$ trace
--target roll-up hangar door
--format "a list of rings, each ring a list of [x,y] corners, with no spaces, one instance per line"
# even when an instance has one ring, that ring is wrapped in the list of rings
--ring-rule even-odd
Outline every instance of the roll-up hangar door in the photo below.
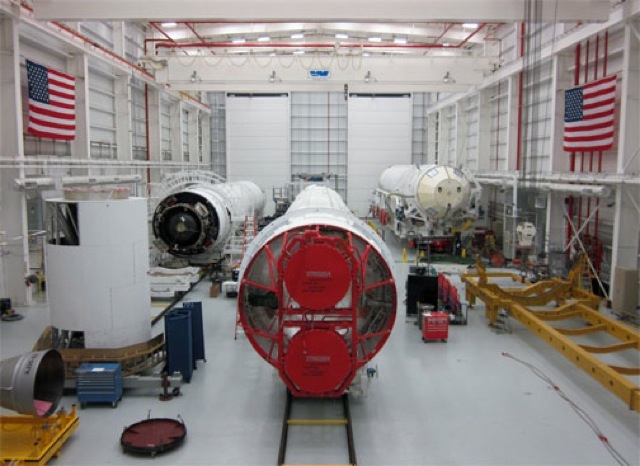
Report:
[[[272,198],[273,188],[283,188],[291,179],[290,142],[290,106],[288,93],[264,94],[228,93],[226,99],[227,180],[232,181],[247,180],[255,183],[265,191],[267,200],[264,213],[268,215],[275,213],[275,206]]]
[[[412,100],[410,94],[361,94],[351,93],[349,97],[348,122],[348,175],[347,204],[354,214],[360,217],[366,216],[382,171],[390,165],[411,164],[412,140]]]

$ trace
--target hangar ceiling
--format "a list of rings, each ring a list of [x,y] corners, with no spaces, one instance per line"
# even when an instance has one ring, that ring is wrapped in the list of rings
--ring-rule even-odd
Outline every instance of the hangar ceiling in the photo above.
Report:
[[[78,0],[33,0],[34,18],[44,21],[137,21],[146,25],[147,35],[142,65],[162,79],[183,90],[225,89],[233,82],[238,89],[253,88],[259,82],[278,85],[282,83],[301,89],[308,85],[308,73],[311,68],[334,68],[337,82],[364,83],[392,91],[395,84],[403,84],[408,91],[414,86],[427,91],[441,87],[443,78],[450,71],[455,78],[449,81],[447,91],[460,92],[479,84],[486,75],[500,67],[502,39],[522,22],[561,23],[566,31],[580,24],[605,22],[609,17],[613,0],[323,0],[283,0],[277,1],[245,0],[112,0],[105,2]]]

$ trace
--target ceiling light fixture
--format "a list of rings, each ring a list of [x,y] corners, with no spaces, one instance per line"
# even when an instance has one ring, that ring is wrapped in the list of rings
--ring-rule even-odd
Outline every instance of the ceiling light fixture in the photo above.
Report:
[[[462,26],[464,28],[470,29],[474,29],[478,27],[478,23],[463,23]]]
[[[296,55],[300,55],[305,54],[305,51],[303,50],[297,50],[293,51],[293,54]]]
[[[407,42],[407,38],[403,37],[395,37],[394,39],[394,43],[399,44],[406,44]]]
[[[378,43],[382,41],[382,38],[380,37],[369,37],[367,41],[374,42]]]
[[[270,76],[269,74],[268,81],[271,83],[280,82],[283,80],[276,74],[275,70],[273,71],[272,72]]]
[[[246,39],[241,37],[237,37],[232,39],[232,43],[238,44],[245,43],[246,41]]]
[[[258,37],[257,41],[260,42],[266,42],[270,41],[270,37],[268,36],[261,36],[263,37]]]
[[[191,75],[190,78],[191,83],[201,82],[202,80],[202,79],[198,74],[196,70],[194,70]]]
[[[455,83],[456,81],[450,73],[448,70],[443,77],[442,80],[445,83]]]
[[[336,33],[335,36],[336,39],[347,39],[350,37],[345,33]]]
[[[304,37],[304,33],[294,33],[289,37],[292,39],[303,39]]]
[[[161,22],[161,27],[173,27],[177,26],[177,23],[175,22],[163,22],[162,24]]]
[[[376,82],[377,81],[375,77],[374,78],[371,72],[372,71],[367,71],[366,75],[364,77],[364,81],[365,83],[369,83]]]

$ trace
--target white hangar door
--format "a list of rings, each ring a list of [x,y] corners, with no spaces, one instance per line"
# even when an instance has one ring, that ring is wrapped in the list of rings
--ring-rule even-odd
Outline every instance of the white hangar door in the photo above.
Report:
[[[291,179],[290,142],[290,108],[288,93],[268,94],[227,93],[226,104],[227,177],[228,181],[248,180],[254,182],[263,189],[266,195],[265,214],[270,216],[275,210],[273,199],[273,188],[283,188]]]
[[[412,99],[410,94],[354,94],[349,95],[348,122],[347,204],[357,217],[366,217],[380,176],[384,169],[392,165],[411,164],[412,142]]]

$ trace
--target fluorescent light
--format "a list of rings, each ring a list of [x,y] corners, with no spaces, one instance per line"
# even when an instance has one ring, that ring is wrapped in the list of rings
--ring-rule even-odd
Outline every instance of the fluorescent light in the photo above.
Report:
[[[173,27],[177,26],[177,23],[175,22],[163,22],[165,23],[161,23],[161,27]]]
[[[297,50],[293,51],[293,55],[294,54],[298,55],[305,54],[305,51],[303,50]]]
[[[463,23],[462,28],[474,29],[478,27],[478,23]]]
[[[263,37],[258,37],[257,41],[260,42],[266,42],[270,41],[270,37],[266,36],[261,36]]]
[[[380,37],[370,37],[369,36],[368,41],[373,42],[378,42],[378,43],[382,41],[382,38]]]
[[[401,37],[395,37],[394,39],[394,43],[399,44],[406,44],[407,42],[407,38]]]
[[[340,39],[347,39],[350,37],[345,33],[336,33],[335,36],[335,38]]]
[[[291,39],[302,39],[304,38],[304,34],[302,33],[295,33],[290,35]]]
[[[445,47],[449,47],[451,44],[448,42],[443,42],[442,46],[443,45]]]
[[[244,43],[246,42],[245,38],[244,38],[237,37],[232,39],[232,43],[241,44],[239,43]]]

